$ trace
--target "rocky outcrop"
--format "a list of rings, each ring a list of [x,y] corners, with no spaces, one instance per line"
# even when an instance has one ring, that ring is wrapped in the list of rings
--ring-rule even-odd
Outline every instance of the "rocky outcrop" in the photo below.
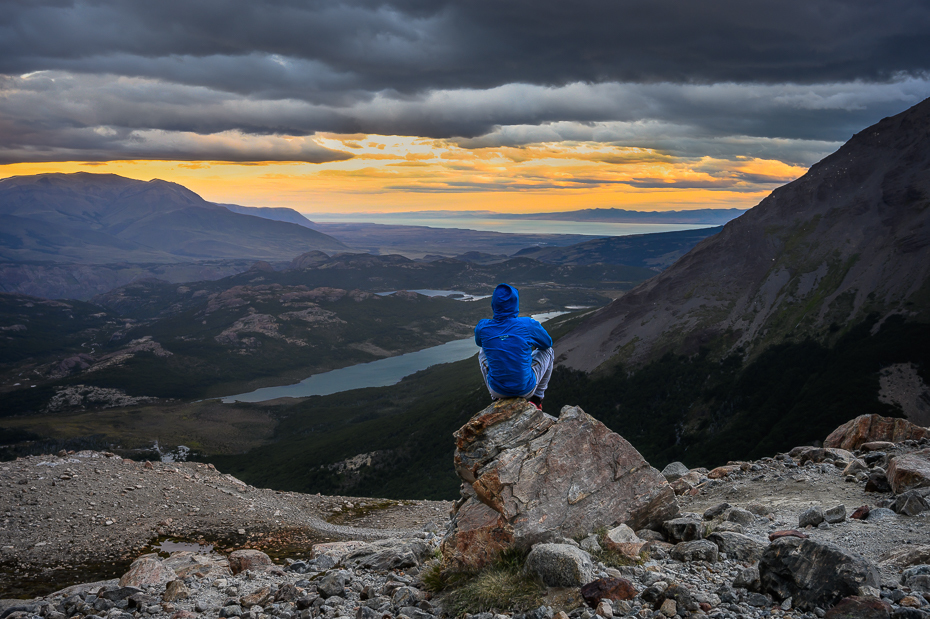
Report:
[[[905,419],[885,417],[875,414],[862,415],[840,426],[829,435],[824,442],[824,447],[851,450],[860,449],[864,444],[878,441],[896,443],[906,440],[919,440],[925,437],[930,437],[930,429],[915,425]]]
[[[648,464],[628,442],[577,407],[564,407],[558,419],[537,410],[523,399],[507,399],[496,402],[473,417],[456,432],[455,470],[463,481],[462,498],[454,514],[452,526],[443,543],[444,559],[453,565],[475,567],[486,564],[503,549],[512,546],[530,548],[534,543],[586,535],[598,527],[626,524],[633,529],[656,528],[679,512],[675,496],[662,474]]]

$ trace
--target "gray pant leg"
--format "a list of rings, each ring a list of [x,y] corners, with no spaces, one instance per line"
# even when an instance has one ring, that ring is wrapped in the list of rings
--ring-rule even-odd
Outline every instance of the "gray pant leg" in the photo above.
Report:
[[[479,367],[483,377],[486,386],[490,394],[493,399],[500,399],[511,396],[504,396],[494,391],[490,386],[488,382],[488,365],[486,356],[483,348],[481,348],[478,355]]]
[[[533,354],[532,368],[537,378],[537,387],[531,395],[539,397],[540,399],[544,398],[544,394],[549,382],[553,368],[554,358],[554,349],[552,347],[542,350],[537,349]]]
[[[521,397],[528,398],[535,395],[542,399],[549,382],[553,368],[554,356],[554,349],[552,347],[542,350],[538,349],[533,352],[532,361],[532,370],[536,378],[537,385],[534,390]],[[480,349],[478,357],[479,365],[485,384],[492,398],[499,399],[513,396],[504,396],[494,391],[488,384],[488,365],[486,356],[483,349]]]

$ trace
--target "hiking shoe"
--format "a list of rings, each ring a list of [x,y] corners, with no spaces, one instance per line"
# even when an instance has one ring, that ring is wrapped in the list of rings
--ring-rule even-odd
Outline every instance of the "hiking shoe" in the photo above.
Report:
[[[538,410],[542,411],[542,398],[536,396],[532,396],[526,400],[534,405]]]

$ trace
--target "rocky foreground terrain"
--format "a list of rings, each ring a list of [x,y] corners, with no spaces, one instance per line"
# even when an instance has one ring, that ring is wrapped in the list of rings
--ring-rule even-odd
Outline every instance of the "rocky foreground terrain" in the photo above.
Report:
[[[734,618],[929,619],[930,611],[930,430],[902,421],[867,415],[838,428],[821,446],[802,447],[753,462],[736,462],[710,470],[674,463],[660,473],[647,465],[630,445],[576,408],[566,407],[559,418],[541,415],[520,400],[490,406],[457,433],[456,468],[464,482],[462,499],[457,504],[312,496],[253,488],[204,464],[136,463],[94,451],[24,459],[0,464],[0,492],[3,598],[22,591],[30,573],[51,591],[68,578],[92,580],[92,565],[117,567],[122,577],[71,586],[30,599],[0,601],[0,618],[191,619],[195,618],[294,619],[353,617],[360,619],[427,618],[473,614],[474,619],[612,619]],[[216,542],[212,552],[156,553],[150,543],[165,539]],[[621,495],[623,520],[585,531]],[[568,451],[580,462],[601,462],[611,474],[558,465]],[[486,549],[491,541],[500,544],[501,558]],[[548,500],[551,512],[539,515],[539,505]]]

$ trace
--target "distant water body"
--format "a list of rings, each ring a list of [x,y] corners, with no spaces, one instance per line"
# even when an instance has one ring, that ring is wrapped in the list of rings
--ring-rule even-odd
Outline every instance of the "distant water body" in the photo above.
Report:
[[[319,395],[326,395],[359,388],[390,386],[399,382],[402,378],[434,365],[459,361],[477,354],[478,350],[472,337],[409,353],[313,375],[296,384],[258,389],[252,392],[220,398],[222,402],[228,404],[236,402],[260,402],[285,397],[298,398]],[[543,322],[568,312],[556,311],[533,315],[536,320]]]
[[[599,237],[612,236],[620,236],[701,229],[715,226],[711,224],[675,224],[584,222],[545,220],[515,220],[473,217],[454,217],[428,218],[399,214],[366,214],[360,215],[329,213],[309,213],[305,215],[312,221],[323,223],[368,223],[409,226],[425,226],[439,228],[453,228],[506,233],[529,234],[563,234],[586,235]]]

